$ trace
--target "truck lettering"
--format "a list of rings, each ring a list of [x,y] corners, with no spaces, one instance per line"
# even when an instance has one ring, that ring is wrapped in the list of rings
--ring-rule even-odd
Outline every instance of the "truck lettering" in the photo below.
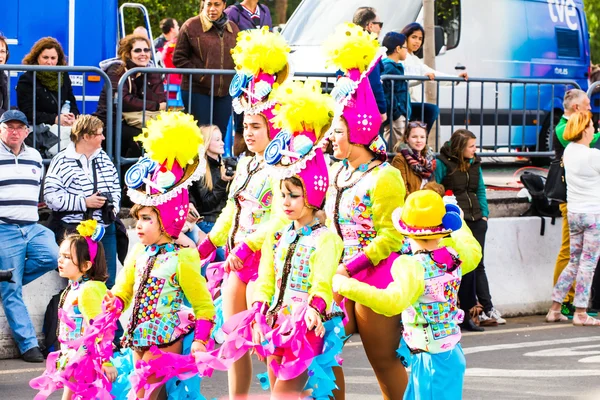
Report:
[[[566,22],[567,26],[572,30],[578,30],[577,12],[576,7],[573,0],[547,0],[549,12],[551,20],[555,23],[559,22]]]

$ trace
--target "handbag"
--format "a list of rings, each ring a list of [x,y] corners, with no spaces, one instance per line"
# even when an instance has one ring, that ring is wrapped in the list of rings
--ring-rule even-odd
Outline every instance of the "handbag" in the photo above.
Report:
[[[544,189],[545,194],[548,199],[560,203],[565,203],[567,200],[567,188],[565,176],[565,170],[562,156],[561,159],[553,160],[550,165]]]

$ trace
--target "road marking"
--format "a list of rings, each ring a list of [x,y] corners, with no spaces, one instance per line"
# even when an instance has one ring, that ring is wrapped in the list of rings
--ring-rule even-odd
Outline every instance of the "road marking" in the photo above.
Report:
[[[551,378],[600,376],[600,370],[567,370],[563,369],[551,370],[529,370],[499,369],[477,368],[467,368],[465,376],[470,377],[508,377],[513,378],[517,377],[524,378]]]
[[[0,375],[4,375],[21,373],[34,372],[41,372],[45,370],[44,368],[28,368],[26,369],[20,369],[4,370],[0,371]]]
[[[485,333],[477,332],[463,332],[461,336],[477,336],[495,334],[499,334],[528,331],[526,332],[534,331],[555,329],[572,328],[573,326],[569,324],[551,324],[553,325],[548,325],[532,327],[526,327],[506,329],[491,330],[487,327]]]
[[[559,357],[582,356],[593,356],[600,355],[600,343],[595,345],[578,346],[567,348],[562,347],[560,348],[556,348],[540,350],[523,354],[524,356],[535,357]]]
[[[514,343],[508,344],[479,346],[463,348],[464,354],[471,354],[492,351],[516,349],[524,348],[539,347],[552,346],[562,344],[572,344],[576,343],[600,341],[600,336],[594,336],[590,337],[585,337],[551,340],[537,341]]]

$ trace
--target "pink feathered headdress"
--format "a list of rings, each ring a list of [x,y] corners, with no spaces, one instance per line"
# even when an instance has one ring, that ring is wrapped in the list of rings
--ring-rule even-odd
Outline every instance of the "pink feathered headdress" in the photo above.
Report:
[[[128,187],[128,194],[134,203],[145,206],[152,206],[158,210],[163,229],[172,238],[178,237],[186,221],[189,207],[188,187],[196,180],[202,176],[205,170],[205,163],[202,164],[204,148],[202,135],[193,116],[179,112],[174,113],[162,112],[157,119],[149,121],[141,136],[135,137],[142,142],[147,153],[146,157],[142,158],[128,170],[125,176],[125,182]]]

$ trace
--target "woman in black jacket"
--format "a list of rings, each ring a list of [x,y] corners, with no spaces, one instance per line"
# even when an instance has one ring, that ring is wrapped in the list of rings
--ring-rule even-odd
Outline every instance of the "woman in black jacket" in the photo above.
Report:
[[[5,111],[10,109],[10,106],[8,96],[8,91],[9,81],[7,76],[4,71],[0,71],[0,117]],[[0,35],[0,65],[4,64],[8,61],[9,55],[7,42],[4,36]]]
[[[63,126],[72,126],[79,112],[73,92],[70,79],[67,73],[61,73],[61,88],[59,97],[59,76],[58,72],[42,71],[36,72],[36,85],[34,89],[34,74],[31,70],[20,75],[17,86],[17,101],[18,107],[27,117],[29,122],[34,125],[45,124],[50,125],[59,124]],[[39,40],[35,43],[30,51],[21,62],[26,65],[57,66],[63,66],[67,65],[64,52],[59,42],[50,36]],[[61,110],[67,101],[71,104],[69,112],[61,114]],[[34,95],[36,102],[34,110]]]
[[[203,179],[194,183],[190,190],[191,199],[202,218],[198,223],[198,227],[205,233],[209,233],[212,229],[218,217],[225,206],[227,200],[228,184],[233,178],[233,172],[228,176],[221,157],[224,152],[224,144],[221,131],[217,126],[213,125],[200,127],[207,147],[205,156],[207,164],[206,173]],[[224,254],[220,254],[218,250],[216,260],[219,261],[220,256],[224,260]]]

